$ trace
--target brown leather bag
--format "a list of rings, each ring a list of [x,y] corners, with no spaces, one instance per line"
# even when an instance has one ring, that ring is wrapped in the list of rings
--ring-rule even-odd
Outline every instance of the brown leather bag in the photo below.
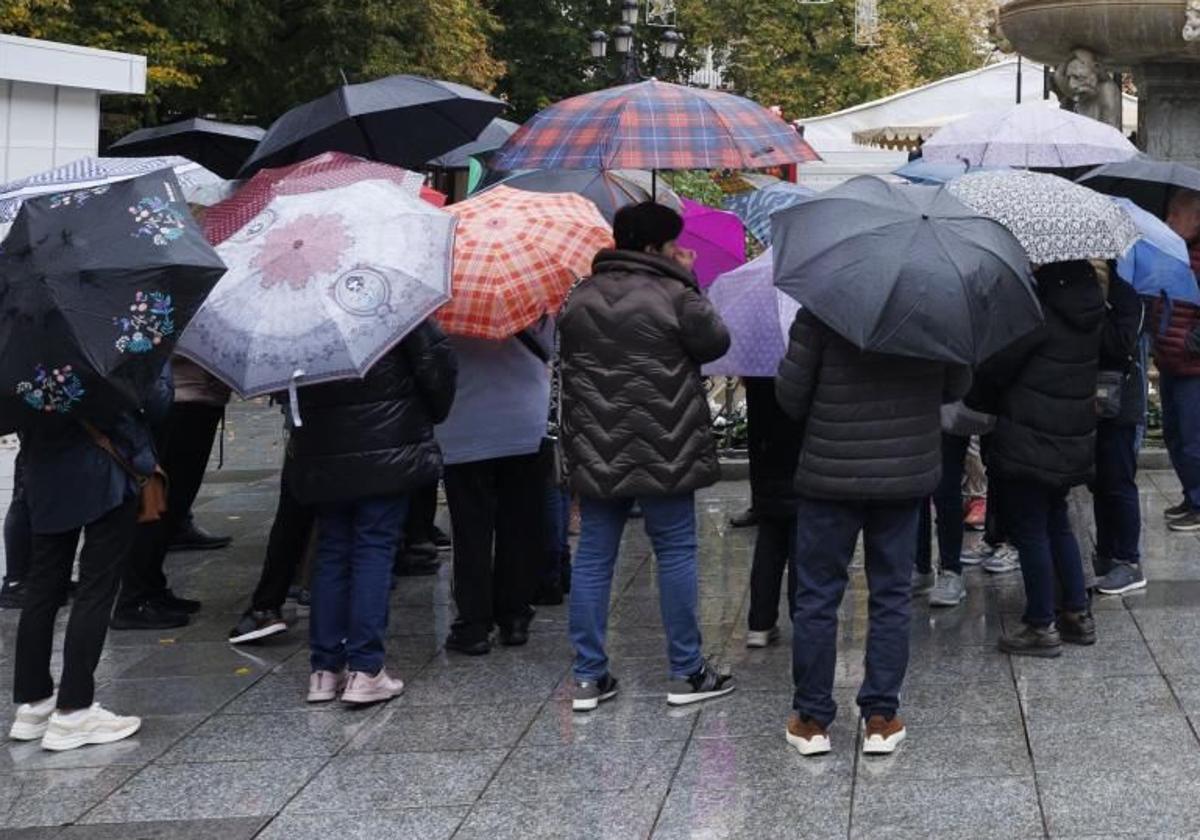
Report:
[[[81,421],[95,444],[102,449],[127,473],[133,478],[139,490],[139,510],[137,522],[140,524],[160,521],[167,510],[168,486],[168,476],[160,466],[156,465],[153,472],[149,476],[138,473],[114,446],[109,438],[88,421]]]

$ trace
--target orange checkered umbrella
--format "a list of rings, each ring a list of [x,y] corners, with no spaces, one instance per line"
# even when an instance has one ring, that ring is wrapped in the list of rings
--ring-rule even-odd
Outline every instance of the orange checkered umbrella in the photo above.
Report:
[[[537,322],[544,314],[557,312],[577,277],[587,274],[596,251],[613,246],[610,228],[594,204],[578,195],[535,193],[498,186],[445,209],[459,218],[455,243],[451,301],[438,311],[436,318],[448,333],[478,338],[499,339],[509,337]]]

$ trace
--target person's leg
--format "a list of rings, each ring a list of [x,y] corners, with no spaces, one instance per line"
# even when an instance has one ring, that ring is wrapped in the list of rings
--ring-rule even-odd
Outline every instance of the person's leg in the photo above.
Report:
[[[1172,467],[1181,483],[1186,487],[1184,476],[1185,467],[1181,445],[1181,431],[1179,417],[1180,409],[1179,400],[1176,393],[1176,377],[1165,372],[1160,374],[1159,383],[1161,406],[1163,439]]]
[[[543,489],[545,522],[544,535],[544,556],[539,575],[539,586],[550,589],[561,585],[561,577],[563,558],[563,546],[566,541],[566,507],[568,503],[564,497],[562,488],[552,481],[548,481]]]
[[[349,601],[348,630],[346,640],[346,660],[349,670],[375,675],[384,666],[384,640],[387,628],[390,591],[389,585],[392,562],[405,522],[407,498],[402,496],[363,500],[353,505],[351,573],[352,577]]]
[[[918,518],[915,506],[926,504],[921,502],[885,504],[870,503],[867,507],[864,532],[865,566],[869,589],[869,623],[865,662],[865,676],[857,700],[864,720],[877,713],[891,718],[898,709],[900,692],[909,659],[910,597],[914,539]]]
[[[132,618],[140,607],[165,594],[168,585],[163,568],[169,536],[168,525],[164,519],[156,522],[140,523],[136,526],[133,545],[123,569],[120,589],[114,616]]]
[[[346,641],[350,624],[351,600],[351,568],[355,546],[355,506],[351,504],[321,506],[317,516],[317,555],[312,581],[311,608],[309,626],[311,671],[340,672],[346,664]],[[389,589],[386,583],[382,588],[383,596],[387,596]]]
[[[54,694],[54,682],[49,670],[55,623],[60,606],[65,602],[80,529],[59,534],[34,534],[32,540],[32,557],[25,579],[25,602],[18,625],[15,652],[13,699],[17,703],[36,703]]]
[[[612,580],[622,535],[632,499],[599,500],[584,497],[580,500],[581,520],[581,533],[572,569],[571,595],[569,606],[569,633],[576,654],[572,673],[578,681],[597,681],[609,672],[605,645]]]
[[[31,562],[33,537],[29,511],[24,489],[24,466],[22,454],[18,451],[14,465],[13,488],[9,508],[6,514],[4,523],[5,573],[4,580],[9,581],[23,581]]]
[[[1137,467],[1138,455],[1137,440],[1139,431],[1137,426],[1124,426],[1117,429],[1116,452],[1112,463],[1120,465],[1114,476],[1116,486],[1111,508],[1116,527],[1112,542],[1114,560],[1135,565],[1140,564],[1141,509],[1137,480]]]
[[[703,666],[702,643],[697,616],[698,596],[697,554],[698,550],[694,497],[689,493],[679,495],[639,498],[643,512],[645,530],[653,545],[658,575],[661,614],[668,641],[668,655],[671,678],[686,678],[698,672]]]
[[[1118,444],[1115,434],[1117,427],[1110,422],[1102,421],[1098,424],[1096,435],[1095,477],[1090,486],[1093,506],[1093,517],[1095,524],[1095,571],[1098,576],[1104,576],[1110,570],[1114,556],[1114,533],[1117,526],[1114,520],[1114,505],[1120,465],[1113,459],[1119,456],[1116,450]]]
[[[539,568],[539,559],[545,544],[546,517],[544,489],[549,463],[541,453],[501,459],[497,465],[497,481],[495,555],[493,590],[493,615],[504,634],[517,628],[523,634],[532,615],[530,607]]]
[[[1077,613],[1086,612],[1089,606],[1080,551],[1069,517],[1067,497],[1069,491],[1065,488],[1052,490],[1047,493],[1047,531],[1058,587],[1062,594],[1063,607],[1068,611]],[[1052,597],[1055,588],[1051,585]]]
[[[793,609],[793,654],[794,708],[800,715],[810,717],[823,727],[827,727],[835,717],[837,707],[832,694],[835,669],[838,618],[837,614],[848,580],[848,569],[864,519],[863,509],[854,504],[802,499],[796,514],[797,532],[794,560],[797,593]],[[915,544],[915,534],[910,534],[910,546]]]
[[[751,571],[748,628],[751,632],[765,632],[776,628],[778,620],[778,607],[783,576],[790,566],[790,548],[794,543],[794,535],[788,532],[794,525],[794,517],[760,514]]]
[[[170,430],[163,458],[163,468],[170,477],[168,496],[167,526],[171,533],[190,520],[192,507],[204,479],[223,411],[223,407],[196,403],[177,403],[172,405],[168,421]]]
[[[489,460],[445,466],[444,480],[451,517],[454,549],[453,572],[453,592],[457,613],[452,629],[456,641],[469,645],[486,642],[490,636],[493,625],[493,557],[497,510],[497,495],[495,461]]]
[[[84,542],[79,562],[80,575],[65,634],[62,677],[59,690],[57,706],[61,711],[90,708],[94,698],[94,673],[103,649],[110,616],[120,580],[121,570],[136,536],[139,501],[134,497],[101,518],[87,525],[84,530]]]
[[[438,482],[436,481],[414,490],[409,496],[407,517],[403,533],[403,541],[405,549],[417,546],[432,545],[432,535],[437,506],[437,492]]]
[[[1175,420],[1178,434],[1177,453],[1179,460],[1176,470],[1183,485],[1185,495],[1194,510],[1200,510],[1200,376],[1176,377],[1174,383],[1176,407]]]
[[[278,613],[282,608],[297,570],[303,561],[312,532],[317,512],[313,508],[300,504],[291,493],[285,468],[281,482],[276,512],[269,536],[263,568],[252,599],[252,610]]]
[[[1007,517],[1003,511],[1005,487],[1005,482],[987,468],[991,446],[991,436],[984,436],[979,443],[987,477],[987,508],[983,541],[992,546],[999,546],[1009,541],[1007,532]]]
[[[968,438],[942,434],[942,478],[933,500],[937,516],[937,531],[940,571],[961,574],[962,570],[961,558],[963,543],[963,502],[962,487],[965,461],[969,443]]]
[[[931,509],[931,499],[925,499],[918,512],[918,526],[914,543],[915,553],[915,570],[922,575],[932,575],[934,571],[932,563],[932,545],[933,521]]]
[[[1023,618],[1025,623],[1034,627],[1046,627],[1053,624],[1055,615],[1055,571],[1049,533],[1050,500],[1051,492],[1049,488],[1030,482],[1005,481],[1003,491],[1005,502],[1004,510],[1006,531],[1019,552],[1026,597],[1026,607]]]

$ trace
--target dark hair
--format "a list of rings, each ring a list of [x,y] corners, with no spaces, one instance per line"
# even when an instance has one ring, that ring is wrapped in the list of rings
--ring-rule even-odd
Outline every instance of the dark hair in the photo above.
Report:
[[[614,215],[613,230],[616,247],[622,250],[643,251],[648,247],[660,249],[667,243],[679,237],[684,227],[683,219],[675,210],[654,202],[645,202],[623,207]]]

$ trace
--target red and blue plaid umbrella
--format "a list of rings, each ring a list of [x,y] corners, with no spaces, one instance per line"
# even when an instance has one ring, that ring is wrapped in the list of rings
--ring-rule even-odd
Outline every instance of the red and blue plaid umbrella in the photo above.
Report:
[[[654,80],[607,89],[567,99],[541,111],[521,127],[500,150],[491,166],[498,170],[550,169],[749,169],[818,160],[818,154],[790,125],[770,110],[751,101],[722,92],[681,86]]]

